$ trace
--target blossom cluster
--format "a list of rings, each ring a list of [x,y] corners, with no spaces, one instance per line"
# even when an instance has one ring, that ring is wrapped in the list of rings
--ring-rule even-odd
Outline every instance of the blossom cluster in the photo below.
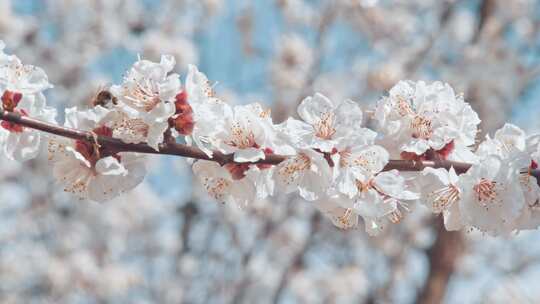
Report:
[[[533,173],[540,161],[540,135],[528,136],[516,126],[508,124],[477,145],[479,117],[469,104],[446,83],[401,81],[378,101],[374,109],[366,111],[353,100],[334,101],[319,93],[300,101],[296,116],[276,125],[265,107],[257,103],[233,106],[217,97],[207,77],[194,66],[190,66],[183,85],[175,69],[175,58],[164,54],[158,63],[140,58],[124,76],[123,82],[98,93],[89,109],[69,108],[65,110],[65,127],[91,132],[96,140],[47,136],[49,156],[55,177],[65,190],[83,198],[103,202],[132,189],[142,182],[146,172],[144,155],[101,144],[97,136],[113,137],[127,143],[144,143],[158,152],[165,145],[182,141],[201,150],[211,159],[217,153],[233,155],[233,161],[224,164],[210,160],[195,159],[191,162],[193,171],[208,194],[218,201],[242,207],[277,194],[295,192],[330,218],[337,227],[344,229],[354,228],[363,222],[368,233],[375,236],[391,223],[397,223],[419,204],[442,216],[447,230],[476,229],[495,235],[536,228],[540,225],[539,201],[540,189]],[[56,111],[46,105],[44,90],[52,87],[42,69],[22,63],[15,55],[6,55],[0,42],[0,90],[2,110],[55,124]],[[2,120],[0,131],[0,147],[7,158],[22,161],[37,157],[41,144],[41,135],[37,130]],[[403,172],[387,168],[391,160],[430,161],[455,161],[471,164],[470,168],[459,176],[453,168],[426,168],[420,172]],[[285,156],[278,165],[264,161],[271,155]],[[366,128],[368,119],[374,129]]]

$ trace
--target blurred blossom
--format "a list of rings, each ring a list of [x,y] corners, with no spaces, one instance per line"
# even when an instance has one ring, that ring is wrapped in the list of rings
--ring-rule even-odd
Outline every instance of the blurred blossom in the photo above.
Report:
[[[0,157],[0,303],[270,303],[417,303],[435,266],[429,262],[455,258],[441,301],[448,303],[509,302],[534,302],[538,297],[534,284],[540,279],[538,231],[523,232],[510,238],[494,238],[477,231],[448,235],[439,230],[443,216],[433,215],[429,209],[411,204],[400,225],[389,226],[373,239],[362,229],[340,230],[313,208],[313,203],[285,194],[250,202],[246,208],[215,203],[194,179],[184,159],[149,157],[147,179],[132,191],[103,204],[76,200],[57,189],[45,156],[22,164]],[[45,91],[47,103],[62,112],[69,107],[86,108],[99,90],[120,83],[137,56],[157,62],[163,53],[174,56],[183,86],[188,64],[197,64],[209,77],[208,89],[233,106],[255,101],[272,108],[274,118],[294,113],[301,100],[319,90],[335,102],[350,99],[362,106],[373,105],[400,80],[442,80],[451,84],[480,115],[482,133],[492,133],[510,119],[526,131],[540,130],[537,114],[540,97],[538,43],[540,17],[538,0],[501,1],[347,0],[334,1],[278,0],[264,2],[243,0],[159,0],[36,1],[0,0],[0,37],[7,45],[6,53],[18,55],[24,63],[44,68],[54,89]],[[367,126],[376,123],[373,113],[362,113]],[[250,15],[242,23],[250,28],[238,28],[238,19],[248,11]],[[248,42],[250,52],[242,52],[242,43]],[[218,128],[209,122],[207,132]]]
[[[302,37],[295,35],[281,37],[283,38],[276,42],[276,58],[271,67],[273,83],[279,91],[284,90],[284,91],[297,90],[302,89],[314,60],[313,56],[313,52],[309,45],[304,41]]]

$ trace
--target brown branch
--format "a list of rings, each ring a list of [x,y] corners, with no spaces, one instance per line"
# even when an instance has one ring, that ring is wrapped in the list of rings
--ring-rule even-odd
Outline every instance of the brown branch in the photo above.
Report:
[[[215,150],[212,157],[210,157],[200,149],[196,147],[170,142],[163,143],[159,145],[159,150],[156,150],[150,146],[144,143],[134,144],[126,143],[119,139],[100,135],[96,136],[93,132],[74,129],[40,121],[35,119],[12,112],[8,112],[0,109],[0,119],[26,127],[38,130],[63,137],[91,142],[97,141],[100,145],[105,146],[116,152],[132,152],[150,154],[173,155],[197,159],[208,160],[217,162],[222,165],[229,163],[234,163],[234,156],[231,154],[225,154]],[[471,164],[459,162],[441,160],[429,161],[390,160],[383,170],[386,171],[395,169],[399,171],[421,171],[426,167],[450,169],[452,166],[458,174],[465,173],[471,166]],[[265,159],[251,163],[262,164],[271,164],[275,165],[285,160],[287,156],[273,154],[266,155]],[[537,178],[540,177],[540,170],[532,170],[530,174]]]
[[[442,303],[446,294],[448,284],[465,247],[465,242],[463,236],[460,231],[447,231],[444,227],[442,218],[437,218],[436,228],[437,232],[437,237],[433,245],[427,251],[427,255],[429,263],[429,272],[425,284],[419,293],[415,303],[425,304],[434,303]]]
[[[0,120],[8,121],[26,127],[52,134],[77,140],[81,140],[91,142],[97,141],[100,145],[106,146],[117,152],[133,152],[149,154],[154,154],[173,155],[199,159],[215,161],[221,164],[233,162],[233,155],[220,153],[222,152],[215,151],[212,158],[201,150],[195,147],[170,142],[160,144],[158,151],[148,145],[143,143],[135,144],[126,143],[118,139],[105,136],[97,136],[91,132],[73,129],[44,122],[28,117],[20,115],[16,113],[0,110]],[[276,155],[268,155],[263,163],[274,164],[280,163],[285,157]]]

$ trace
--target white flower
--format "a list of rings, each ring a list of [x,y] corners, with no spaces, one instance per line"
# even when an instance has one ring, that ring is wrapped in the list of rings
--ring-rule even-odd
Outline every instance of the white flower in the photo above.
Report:
[[[135,63],[124,78],[123,84],[112,86],[111,91],[118,99],[123,111],[130,113],[131,117],[140,119],[149,126],[146,142],[155,149],[158,150],[158,146],[163,140],[163,134],[169,126],[168,119],[175,114],[175,97],[181,90],[181,86],[178,74],[168,74],[174,69],[175,61],[172,56],[163,55],[159,64],[146,60],[140,60]]]
[[[194,127],[191,136],[186,137],[188,144],[194,143],[199,148],[204,151],[207,155],[212,156],[212,150],[220,144],[215,135],[221,132],[225,129],[226,119],[230,119],[233,115],[232,107],[215,97],[213,90],[209,83],[208,78],[194,66],[190,65],[186,80],[185,91],[187,95],[187,99],[193,110]]]
[[[280,154],[294,154],[294,149],[283,142],[279,137],[269,115],[270,111],[264,111],[260,103],[251,104],[233,107],[232,115],[223,117],[224,124],[218,123],[215,125],[215,129],[222,128],[214,134],[214,141],[215,149],[227,154],[234,154],[234,160],[237,162],[253,162],[265,158],[265,150]]]
[[[372,235],[378,234],[384,227],[384,221],[389,220],[393,223],[399,222],[403,217],[402,209],[407,211],[408,207],[406,201],[411,201],[419,198],[418,194],[409,190],[404,177],[401,176],[397,170],[391,170],[372,175],[361,176],[356,181],[359,193],[355,199],[354,210],[364,219],[366,226],[366,231]]]
[[[520,182],[523,193],[523,196],[525,200],[525,205],[521,214],[519,218],[516,219],[515,224],[515,228],[519,230],[526,229],[537,229],[540,225],[540,188],[538,184],[537,179],[528,172],[525,172],[521,174]]]
[[[146,172],[144,164],[144,158],[134,153],[117,152],[106,147],[99,146],[95,143],[81,140],[71,140],[63,138],[51,139],[49,146],[49,159],[54,163],[53,175],[65,187],[65,191],[70,192],[82,198],[87,198],[94,201],[101,202],[107,201],[124,192],[132,189],[142,182]],[[91,131],[98,135],[109,136],[113,135],[113,129],[109,126],[114,125],[114,121],[110,120],[109,110],[99,107],[84,111],[79,111],[75,108],[66,109],[66,126],[77,129]]]
[[[255,115],[257,123],[261,125],[261,127],[264,131],[264,140],[260,143],[258,142],[259,145],[267,149],[271,149],[273,153],[283,155],[293,155],[297,152],[289,143],[285,137],[284,139],[279,126],[274,124],[272,120],[271,113],[270,109],[266,109],[258,103],[254,103],[244,106],[246,112],[252,113],[249,115]]]
[[[326,216],[329,217],[333,224],[337,227],[344,230],[348,229],[352,229],[357,227],[359,222],[359,217],[355,210],[352,207],[353,201],[344,196],[338,195],[335,196],[322,198],[313,202],[313,205]]]
[[[474,164],[467,173],[460,175],[459,186],[462,192],[461,199],[459,202],[459,207],[462,219],[466,225],[472,226],[489,233],[493,234],[508,233],[514,229],[513,223],[520,215],[525,205],[525,201],[519,178],[521,168],[517,168],[506,162],[498,156],[491,155],[484,158],[478,164]]]
[[[41,68],[30,65],[23,65],[19,58],[14,55],[4,55],[2,59],[0,56],[0,91],[8,91],[20,93],[24,95],[33,95],[42,92],[47,89],[53,86],[48,82],[48,78],[46,74]]]
[[[525,143],[525,149],[526,153],[529,158],[523,161],[530,161],[528,168],[521,170],[520,182],[526,204],[520,217],[516,221],[516,229],[537,229],[540,225],[540,186],[538,185],[538,181],[536,177],[532,175],[532,170],[537,170],[540,162],[540,135],[536,134],[526,138]],[[523,143],[519,140],[517,147]]]
[[[217,148],[224,153],[229,154],[234,153],[234,158],[236,162],[251,162],[266,158],[263,149],[264,149],[266,144],[266,134],[272,131],[263,124],[262,120],[263,118],[253,109],[259,105],[251,105],[235,106],[233,109],[233,115],[230,117],[225,117],[225,122],[221,134],[216,135],[219,141]]]
[[[474,156],[468,147],[474,144],[477,131],[477,126],[480,122],[477,115],[461,96],[456,96],[452,88],[447,84],[436,82],[429,85],[423,82],[402,81],[392,88],[388,97],[382,98],[376,106],[375,118],[378,123],[379,131],[384,135],[383,146],[392,149],[390,154],[394,157],[415,158],[419,159],[436,158],[460,161],[474,161]]]
[[[338,103],[333,102],[321,94],[317,93],[312,97],[305,98],[298,107],[298,114],[304,121],[292,119],[287,120],[282,126],[283,130],[287,134],[294,145],[300,148],[306,149],[310,148],[319,150],[323,152],[331,152],[334,147],[342,140],[353,134],[361,128],[362,118],[362,112],[359,106],[352,101],[348,100]]]
[[[352,135],[346,140],[342,141],[336,148],[332,155],[334,174],[334,182],[337,191],[352,198],[358,194],[357,180],[373,175],[383,170],[384,166],[388,163],[389,155],[387,151],[382,147],[373,144],[376,136],[376,133],[368,129],[360,129],[356,134]]]
[[[189,65],[188,70],[188,74],[186,78],[186,82],[185,87],[188,97],[189,102],[192,106],[196,106],[209,103],[213,103],[220,102],[218,98],[216,97],[212,87],[207,77],[204,73],[200,72],[197,67],[193,65]]]
[[[112,129],[112,137],[119,139],[127,143],[138,143],[145,142],[147,138],[152,137],[149,134],[151,130],[155,131],[155,129],[151,129],[150,125],[141,118],[136,115],[133,117],[133,113],[125,112],[121,107],[112,107],[109,111],[104,114],[107,116],[102,119],[107,122],[107,126]],[[102,110],[104,108],[100,107],[98,109]]]
[[[280,93],[286,93],[292,90],[298,91],[303,87],[314,61],[314,57],[313,50],[304,39],[297,35],[288,35],[280,38],[275,54],[276,54],[269,67],[272,75],[272,82]]]
[[[447,230],[458,230],[462,228],[462,223],[459,206],[459,202],[461,194],[461,190],[459,187],[459,177],[456,173],[453,167],[448,170],[441,168],[436,169],[427,167],[423,171],[424,177],[420,178],[422,185],[421,189],[422,193],[422,200],[433,213],[438,214],[443,213],[445,226]]]
[[[527,138],[525,132],[518,127],[507,123],[503,127],[496,131],[494,137],[492,138],[487,135],[485,140],[480,144],[476,152],[479,157],[486,157],[490,155],[496,155],[505,160],[505,162],[510,163],[517,167],[526,168],[530,165],[531,157],[527,151]]]
[[[354,136],[340,142],[332,155],[334,174],[334,188],[339,194],[334,196],[341,197],[337,202],[348,203],[340,207],[353,210],[347,212],[348,217],[352,214],[363,216],[367,232],[371,235],[379,233],[384,227],[386,221],[398,222],[403,216],[401,209],[408,209],[405,201],[418,199],[418,195],[408,190],[405,180],[396,170],[382,172],[389,159],[389,154],[384,148],[373,144],[376,136],[376,132],[366,129],[359,129]]]
[[[256,191],[256,195],[258,199],[264,199],[268,197],[273,195],[275,190],[275,181],[274,177],[275,171],[275,166],[269,165],[251,165],[245,174],[253,182]]]
[[[508,172],[508,179],[513,185],[518,184],[521,190],[522,195],[514,201],[504,202],[510,206],[515,206],[516,202],[521,206],[521,202],[524,201],[520,214],[512,223],[506,225],[507,227],[505,231],[536,228],[540,222],[538,210],[538,204],[540,197],[540,188],[535,177],[531,175],[531,170],[536,169],[538,165],[536,161],[538,155],[536,154],[539,147],[540,137],[536,135],[527,137],[524,131],[512,124],[505,124],[502,128],[496,131],[493,138],[486,136],[486,138],[479,146],[476,153],[482,160],[491,157],[496,157],[500,159],[502,165]]]
[[[531,157],[531,160],[535,162],[537,167],[540,163],[540,134],[534,134],[526,138],[526,150],[527,154]]]
[[[8,158],[20,161],[25,161],[36,157],[39,151],[42,135],[39,131],[19,125],[5,121],[0,121],[0,147]],[[28,116],[41,121],[52,123],[56,123],[56,110],[45,105],[45,97],[41,92],[34,95],[23,95],[17,105],[9,112],[14,112],[24,116]],[[4,91],[3,96],[7,96],[9,91]],[[7,110],[4,105],[2,109]]]
[[[220,202],[224,203],[235,204],[241,207],[245,206],[255,198],[255,189],[253,183],[247,178],[237,178],[232,176],[231,172],[214,162],[210,161],[198,160],[193,165],[193,171],[202,184],[205,189],[211,197]]]
[[[299,150],[297,155],[292,156],[279,164],[276,169],[275,177],[278,187],[286,193],[290,193],[296,191],[305,199],[309,201],[313,201],[325,196],[331,183],[332,174],[329,164],[322,154],[308,149],[306,150]]]
[[[15,113],[24,116],[29,116],[35,119],[55,124],[56,110],[47,106],[45,98],[42,91],[53,86],[48,83],[47,75],[39,68],[29,65],[23,65],[19,59],[13,55],[5,55],[1,50],[4,46],[1,42],[0,52],[0,90],[1,102],[0,106],[2,110]],[[8,158],[20,161],[24,161],[36,157],[39,151],[41,135],[38,131],[6,121],[0,121],[0,147]]]

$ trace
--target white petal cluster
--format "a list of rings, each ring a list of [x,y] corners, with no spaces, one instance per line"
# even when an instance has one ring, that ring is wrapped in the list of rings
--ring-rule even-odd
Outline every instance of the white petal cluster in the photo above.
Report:
[[[469,104],[465,102],[462,96],[457,96],[452,88],[447,84],[436,82],[429,84],[423,82],[401,81],[391,89],[388,96],[382,98],[377,104],[374,117],[378,125],[378,131],[384,136],[382,144],[389,149],[392,158],[398,158],[422,160],[436,158],[449,160],[469,162],[475,160],[470,147],[474,144],[477,132],[477,125],[481,122]]]
[[[369,235],[376,235],[391,223],[398,223],[418,203],[443,216],[447,230],[475,229],[494,235],[508,234],[524,229],[536,229],[540,224],[540,187],[536,178],[540,161],[540,135],[527,136],[518,126],[507,124],[479,144],[474,151],[480,121],[475,111],[447,83],[400,81],[376,105],[370,122],[363,122],[365,114],[357,102],[350,100],[334,101],[319,93],[305,99],[298,105],[296,117],[275,125],[268,110],[258,103],[233,106],[217,97],[207,77],[194,66],[190,66],[183,87],[175,71],[175,59],[165,54],[158,63],[140,58],[125,75],[123,82],[99,93],[90,109],[69,108],[65,112],[65,127],[86,131],[96,137],[82,139],[52,138],[49,143],[50,160],[53,164],[53,174],[67,191],[94,201],[106,201],[139,185],[145,176],[145,159],[139,154],[98,143],[97,136],[111,137],[132,144],[145,143],[157,151],[177,141],[196,147],[215,160],[191,160],[193,171],[211,198],[243,208],[255,200],[283,193],[295,193],[329,217],[334,225],[343,229],[355,228],[363,223]],[[17,57],[5,54],[0,42],[0,89],[2,110],[53,123],[56,112],[45,105],[44,90],[51,87],[44,72],[38,68],[22,64]],[[9,158],[23,160],[37,156],[40,140],[39,132],[2,120],[0,131],[0,147]],[[400,164],[425,169],[402,174]],[[376,131],[366,128],[370,123],[376,123]]]
[[[137,61],[124,77],[124,82],[120,85],[115,85],[111,87],[111,91],[118,99],[120,109],[132,119],[138,119],[143,123],[147,125],[146,137],[144,141],[157,150],[159,143],[163,142],[163,135],[169,126],[169,118],[175,114],[175,97],[181,90],[181,85],[178,74],[170,73],[174,68],[175,64],[174,57],[167,55],[163,55],[159,63],[152,62],[147,60],[141,60]],[[131,137],[129,141],[137,141]]]
[[[496,132],[493,138],[488,136],[479,146],[476,152],[476,161],[467,172],[458,176],[453,168],[449,170],[426,168],[423,173],[425,177],[422,181],[423,202],[435,213],[443,213],[445,225],[448,230],[456,230],[464,228],[474,228],[495,235],[506,234],[523,229],[537,228],[540,223],[538,211],[538,202],[540,198],[540,188],[531,170],[536,169],[538,163],[534,160],[535,152],[539,148],[537,136],[527,137],[525,133],[515,125],[507,124]]]
[[[340,142],[344,141],[361,129],[362,115],[362,111],[358,105],[351,100],[347,100],[340,103],[333,102],[323,95],[318,93],[312,97],[309,97],[303,100],[298,107],[298,114],[302,121],[290,118],[284,125],[285,132],[291,139],[294,145],[301,148],[306,148],[315,149],[324,152],[331,152]]]
[[[182,91],[179,75],[170,72],[174,69],[175,61],[172,56],[164,55],[159,63],[139,59],[127,73],[121,85],[113,85],[109,91],[101,91],[111,96],[108,100],[101,100],[90,109],[82,110],[75,108],[66,109],[64,126],[75,129],[89,131],[96,135],[113,137],[128,143],[146,143],[157,150],[164,141],[166,132],[170,127],[170,120],[176,113],[176,97]],[[144,157],[135,153],[112,150],[108,147],[100,146],[97,141],[75,140],[55,138],[49,142],[49,157],[54,166],[53,173],[56,178],[64,187],[65,191],[73,193],[80,197],[100,202],[107,201],[133,188],[142,182],[146,173]]]
[[[45,97],[43,91],[51,87],[48,81],[47,76],[43,70],[37,67],[22,64],[19,58],[14,55],[8,55],[3,52],[4,44],[0,40],[0,97],[1,95],[0,108],[5,111],[16,113],[23,116],[29,116],[36,119],[55,124],[56,110],[47,106]],[[41,139],[40,133],[32,129],[3,121],[0,125],[0,148],[5,155],[10,159],[21,161],[29,160],[37,156],[40,147]]]
[[[100,146],[96,143],[79,140],[73,140],[62,138],[54,138],[49,141],[49,159],[53,164],[53,175],[64,187],[65,192],[70,192],[81,198],[85,198],[99,202],[107,201],[122,193],[132,189],[141,183],[146,173],[144,158],[138,154],[112,151]],[[93,132],[97,135],[112,136],[116,123],[114,113],[100,106],[91,109],[82,111],[75,108],[66,109],[66,127]]]
[[[187,80],[188,99],[194,110],[195,128],[192,136],[194,144],[206,151],[217,151],[234,155],[235,164],[228,164],[223,167],[204,161],[197,161],[194,166],[194,171],[213,198],[223,201],[231,201],[242,206],[256,198],[264,198],[276,192],[287,193],[298,192],[301,197],[326,213],[338,227],[347,228],[356,226],[359,216],[363,217],[369,232],[375,234],[381,230],[387,221],[397,222],[402,218],[408,202],[418,199],[418,195],[409,190],[409,184],[397,170],[382,172],[389,159],[389,153],[381,146],[375,144],[377,133],[362,127],[362,111],[358,104],[350,100],[336,103],[321,94],[306,98],[298,107],[299,120],[291,118],[279,125],[273,124],[267,112],[258,103],[232,107],[214,97],[205,76],[192,68],[190,77],[201,81]],[[273,153],[290,156],[276,166],[251,164]],[[243,186],[244,191],[238,191],[234,184]],[[212,128],[204,129],[209,124]]]

